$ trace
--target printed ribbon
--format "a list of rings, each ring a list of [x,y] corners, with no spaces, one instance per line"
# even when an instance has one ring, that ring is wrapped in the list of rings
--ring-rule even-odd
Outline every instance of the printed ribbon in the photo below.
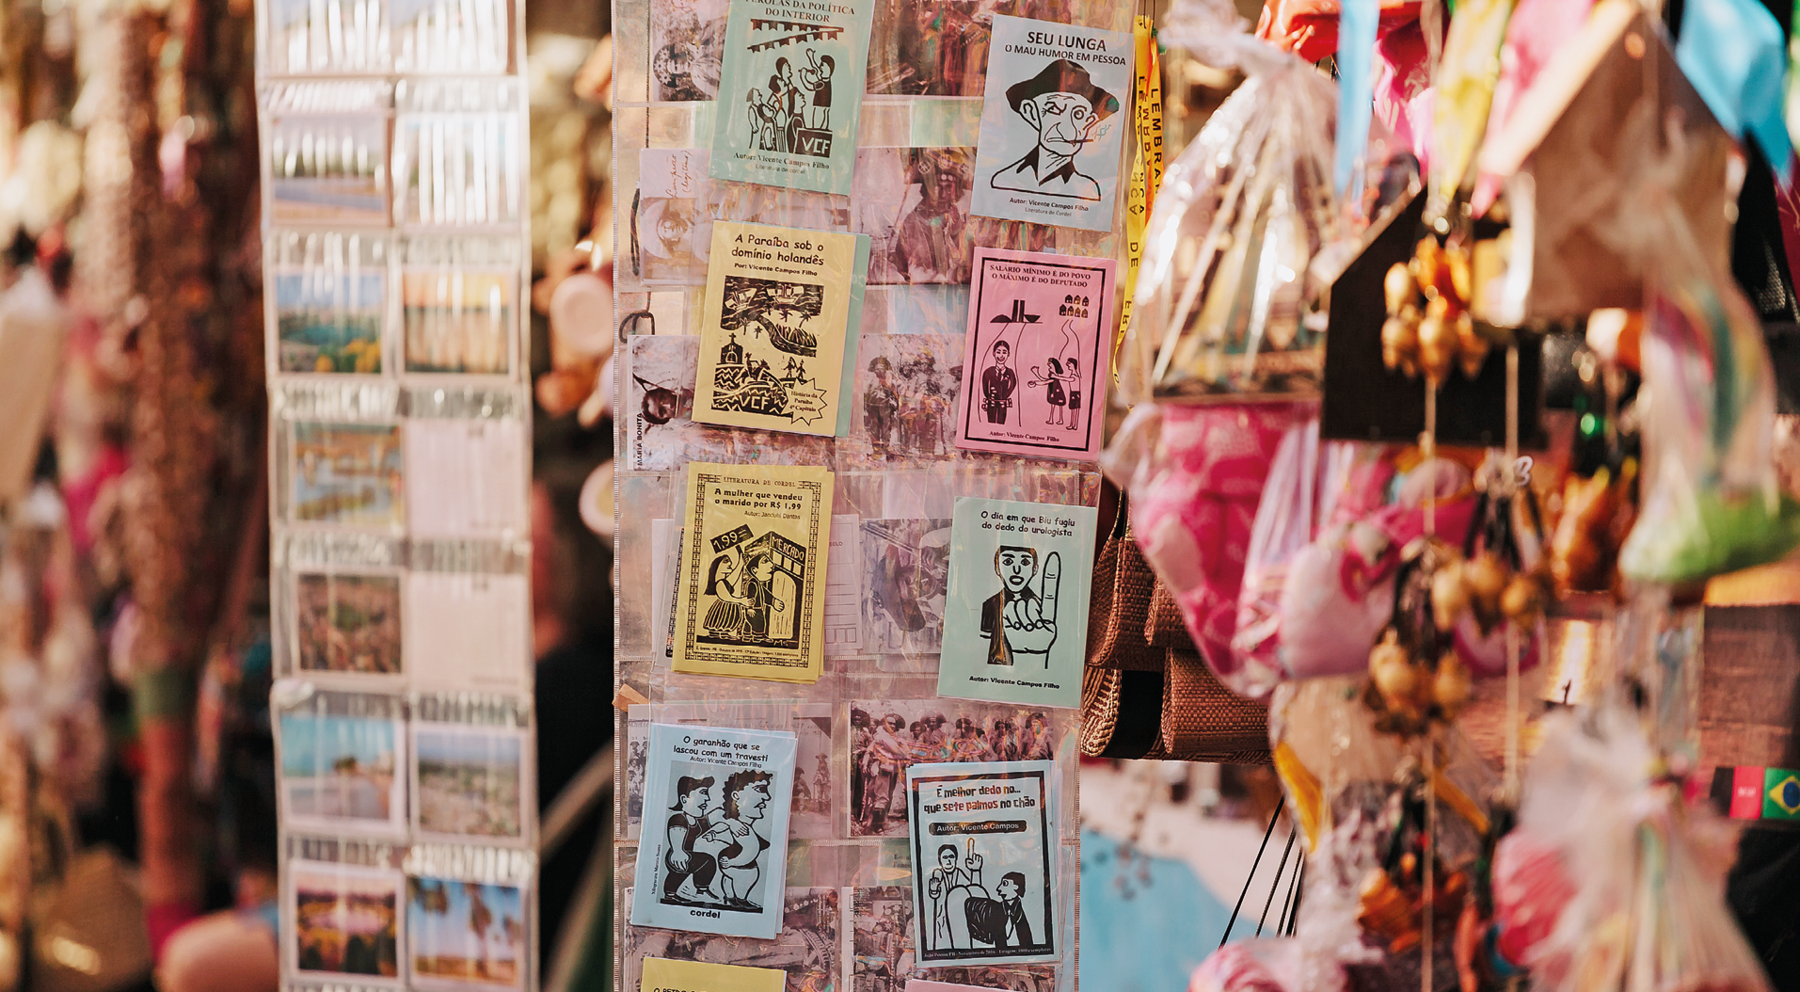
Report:
[[[1128,187],[1128,203],[1126,220],[1128,253],[1120,314],[1119,333],[1115,335],[1112,356],[1113,377],[1116,384],[1119,367],[1119,354],[1131,316],[1136,284],[1143,254],[1147,220],[1163,175],[1163,107],[1159,57],[1153,19],[1142,14],[1134,18],[1135,75],[1134,128],[1137,141]]]

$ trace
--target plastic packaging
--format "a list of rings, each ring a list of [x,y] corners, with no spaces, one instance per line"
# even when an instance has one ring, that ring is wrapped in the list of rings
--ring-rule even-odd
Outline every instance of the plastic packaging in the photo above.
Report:
[[[1328,509],[1321,506],[1321,475],[1330,477],[1329,466],[1322,466],[1316,417],[1289,428],[1277,450],[1252,528],[1232,642],[1232,658],[1244,681],[1271,685],[1284,674],[1280,666],[1282,613],[1279,605],[1291,562],[1307,547]],[[1346,446],[1328,445],[1329,450],[1340,451]]]
[[[1681,780],[1663,772],[1660,757],[1639,728],[1637,715],[1617,706],[1604,706],[1584,718],[1559,713],[1545,720],[1545,741],[1531,767],[1520,812],[1520,827],[1557,848],[1575,889],[1551,934],[1525,955],[1541,989],[1558,992],[1652,989],[1759,992],[1770,987],[1756,956],[1736,926],[1724,897],[1724,877],[1734,857],[1735,827],[1704,806],[1684,803]]]
[[[1620,570],[1630,580],[1682,585],[1778,559],[1800,544],[1800,505],[1781,492],[1772,457],[1776,398],[1773,371],[1757,314],[1727,274],[1702,250],[1673,196],[1683,179],[1683,139],[1674,120],[1665,130],[1670,151],[1627,178],[1638,206],[1616,214],[1606,233],[1618,244],[1661,245],[1646,259],[1647,324],[1643,340],[1645,465],[1642,513],[1620,553]],[[1640,133],[1639,148],[1650,145],[1650,117],[1639,111],[1626,126]]]
[[[1173,46],[1188,47],[1211,66],[1238,66],[1250,77],[1225,102],[1167,172],[1147,227],[1143,267],[1120,360],[1120,395],[1127,401],[1215,402],[1236,399],[1290,399],[1317,396],[1323,365],[1324,313],[1314,311],[1320,295],[1354,254],[1358,234],[1388,205],[1416,187],[1416,166],[1380,124],[1372,125],[1366,163],[1349,184],[1357,196],[1342,202],[1332,184],[1337,91],[1333,83],[1305,62],[1233,31],[1236,16],[1217,0],[1195,0],[1172,11],[1162,38]]]

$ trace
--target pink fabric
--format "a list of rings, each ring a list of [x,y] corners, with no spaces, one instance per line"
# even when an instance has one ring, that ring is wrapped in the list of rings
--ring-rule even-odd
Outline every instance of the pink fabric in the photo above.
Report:
[[[1520,103],[1522,97],[1563,44],[1578,34],[1591,12],[1594,0],[1517,0],[1509,20],[1500,58],[1501,68],[1490,111],[1486,135],[1490,141],[1500,132]],[[1472,206],[1477,217],[1483,215],[1498,197],[1501,179],[1481,173],[1472,200]]]
[[[1229,646],[1235,627],[1239,592],[1254,518],[1272,458],[1284,432],[1315,409],[1312,405],[1257,404],[1243,406],[1165,407],[1159,448],[1162,459],[1155,480],[1132,494],[1131,512],[1134,533],[1145,555],[1177,599],[1189,632],[1208,663],[1230,687],[1237,668]]]
[[[1422,502],[1429,494],[1446,501],[1436,507],[1435,532],[1453,544],[1460,544],[1471,525],[1475,504],[1464,468],[1443,459],[1415,469],[1401,482],[1398,502],[1384,506],[1384,498],[1396,477],[1392,463],[1384,458],[1358,465],[1334,510],[1334,521],[1295,559],[1282,593],[1281,612],[1283,617],[1281,662],[1288,677],[1305,678],[1359,673],[1367,669],[1369,648],[1392,616],[1395,574],[1403,547],[1426,532]]]
[[[1187,992],[1285,992],[1284,986],[1245,943],[1234,943],[1221,948],[1205,960],[1191,977]]]

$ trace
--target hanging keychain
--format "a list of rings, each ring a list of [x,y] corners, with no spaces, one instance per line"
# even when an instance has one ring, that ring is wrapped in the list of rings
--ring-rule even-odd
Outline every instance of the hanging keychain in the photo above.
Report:
[[[1499,73],[1499,56],[1513,0],[1464,0],[1452,21],[1437,70],[1433,147],[1423,224],[1426,229],[1410,261],[1392,266],[1384,282],[1388,318],[1381,333],[1384,365],[1412,377],[1422,373],[1430,389],[1440,388],[1455,369],[1471,380],[1478,377],[1492,347],[1509,343],[1513,333],[1476,320],[1481,287],[1477,280],[1476,259],[1490,253],[1480,248],[1469,206],[1476,152],[1485,129]]]

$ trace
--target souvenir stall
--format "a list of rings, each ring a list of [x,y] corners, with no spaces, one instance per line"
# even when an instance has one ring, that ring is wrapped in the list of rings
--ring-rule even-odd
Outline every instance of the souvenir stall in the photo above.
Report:
[[[1775,987],[1724,898],[1736,819],[1792,818],[1800,803],[1777,746],[1753,747],[1732,730],[1759,720],[1791,740],[1794,713],[1726,700],[1720,681],[1794,669],[1777,647],[1737,658],[1725,644],[1757,644],[1755,623],[1715,622],[1707,604],[1790,595],[1800,510],[1786,486],[1791,430],[1777,427],[1779,321],[1793,322],[1783,26],[1754,2],[1703,0],[1669,12],[1630,2],[1272,2],[1254,27],[1218,0],[1175,3],[1157,23],[1105,8],[647,3],[617,7],[619,736],[615,981],[621,989],[856,989],[1157,987],[1150,969],[1112,968],[1107,952],[1212,906],[1171,902],[1130,930],[1098,920],[1078,976],[1074,755],[1263,766],[1262,780],[1233,775],[1258,826],[1249,834],[1158,814],[1178,792],[1220,802],[1219,784],[1142,769],[1088,799],[1137,839],[1190,832],[1246,862],[1214,955],[1177,977],[1194,989]],[[1094,881],[1139,894],[1168,867],[1129,845],[1098,852]],[[1220,104],[1169,115],[1192,140],[1165,164],[1162,98],[1242,79]]]
[[[1104,609],[1091,585],[1100,526],[1100,456],[1132,218],[1146,203],[1130,106],[1152,77],[1148,20],[1113,2],[946,3],[630,0],[615,5],[616,370],[619,754],[615,979],[617,989],[916,992],[974,988],[1067,992],[1076,986],[1078,857],[1075,774],[1083,660]]]
[[[1080,745],[1085,756],[1268,763],[1282,785],[1228,920],[1194,956],[1220,948],[1176,985],[1139,968],[1124,987],[1203,990],[1781,988],[1794,976],[1777,965],[1796,908],[1764,883],[1760,905],[1725,887],[1743,824],[1794,819],[1800,795],[1790,772],[1795,658],[1779,612],[1753,612],[1800,598],[1789,556],[1800,539],[1791,475],[1791,385],[1783,366],[1793,315],[1784,26],[1755,2],[1691,0],[1672,12],[1628,2],[1269,3],[1253,33],[1227,4],[1176,4],[1160,27],[1161,42],[1245,79],[1167,169],[1148,216],[1142,272],[1119,345],[1117,399],[1130,410],[1101,460],[1126,505],[1095,571],[1096,601],[1113,588],[1109,633],[1087,656]],[[1186,778],[1133,770],[1108,785],[1111,841],[1090,880],[1136,897],[1171,872],[1147,851],[1179,848],[1174,831],[1205,832]],[[1765,868],[1790,841],[1754,852]]]

